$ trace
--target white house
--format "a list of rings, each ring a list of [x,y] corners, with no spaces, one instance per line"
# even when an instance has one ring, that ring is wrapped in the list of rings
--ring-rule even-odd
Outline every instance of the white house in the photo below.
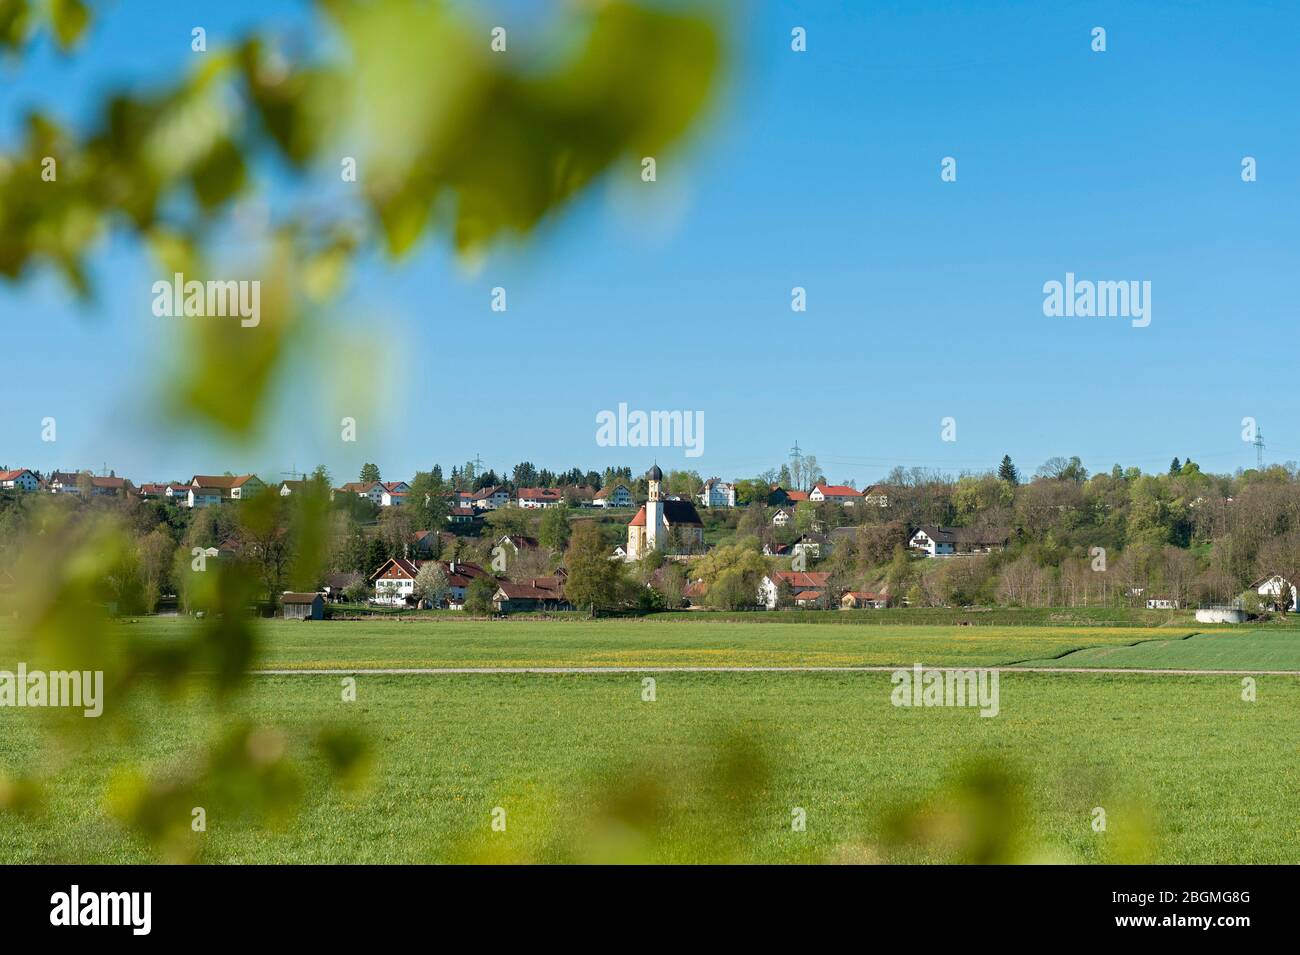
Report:
[[[384,490],[384,485],[377,481],[371,482],[347,482],[339,488],[331,492],[331,500],[336,493],[353,494],[359,497],[365,498],[377,506],[382,506]]]
[[[723,482],[716,476],[706,481],[698,497],[701,504],[707,507],[734,507],[736,503],[736,492],[734,483]]]
[[[188,490],[185,505],[190,508],[199,508],[219,505],[224,500],[222,489],[191,486]]]
[[[40,486],[40,480],[35,473],[28,469],[18,469],[0,471],[0,489],[28,491],[37,491]]]
[[[788,586],[792,595],[806,591],[824,591],[829,584],[830,574],[817,572],[785,571],[774,571],[762,578],[759,585],[758,602],[768,609],[775,609],[779,601],[780,588],[783,583]]]
[[[374,603],[402,606],[414,595],[415,580],[422,562],[395,557],[387,561],[368,577],[375,587]]]
[[[380,482],[380,506],[387,507],[400,505],[405,502],[406,497],[410,490],[410,485],[402,480],[395,482]]]
[[[1175,610],[1179,609],[1179,600],[1172,598],[1151,598],[1146,601],[1146,608],[1156,610]]]
[[[469,505],[484,510],[492,510],[504,507],[510,502],[511,496],[506,488],[499,486],[492,486],[472,493]]]
[[[814,502],[820,502],[827,501],[851,507],[856,505],[862,498],[862,493],[855,488],[842,485],[830,485],[818,484],[809,492],[808,499]]]
[[[1290,612],[1297,610],[1297,587],[1289,581],[1277,574],[1272,574],[1254,582],[1251,586],[1273,608]]]
[[[187,493],[187,504],[191,507],[208,505],[195,503],[196,495],[192,492],[197,489],[203,493],[198,496],[210,503],[213,491],[217,496],[217,502],[224,500],[240,500],[248,498],[263,490],[267,487],[255,474],[243,475],[194,475],[189,483],[190,492]]]
[[[518,492],[518,503],[520,507],[532,509],[556,507],[565,502],[563,495],[557,488],[520,488]]]
[[[625,485],[620,483],[615,486],[603,488],[596,493],[592,500],[592,504],[596,507],[607,508],[629,508],[633,506],[633,499],[630,491]]]
[[[925,552],[928,557],[989,553],[1002,550],[1010,539],[1010,533],[1004,530],[989,528],[948,528],[927,525],[919,528],[909,541],[909,547]]]
[[[785,527],[790,523],[792,516],[790,512],[783,508],[777,510],[771,520],[772,525],[776,527]]]

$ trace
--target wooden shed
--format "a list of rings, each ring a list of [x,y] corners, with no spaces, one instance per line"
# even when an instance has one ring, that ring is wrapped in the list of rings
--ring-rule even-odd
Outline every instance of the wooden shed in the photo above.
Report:
[[[283,617],[287,619],[320,620],[324,619],[324,596],[319,593],[303,593],[286,592],[282,595]]]

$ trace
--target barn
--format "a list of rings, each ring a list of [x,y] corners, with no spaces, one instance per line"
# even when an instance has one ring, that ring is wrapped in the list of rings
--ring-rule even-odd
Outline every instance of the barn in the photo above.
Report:
[[[283,615],[284,619],[320,620],[324,619],[324,596],[319,593],[303,593],[285,592],[282,596]]]

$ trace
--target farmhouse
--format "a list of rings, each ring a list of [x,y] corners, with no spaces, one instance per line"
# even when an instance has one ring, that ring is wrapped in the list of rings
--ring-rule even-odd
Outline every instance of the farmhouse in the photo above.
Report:
[[[625,484],[620,483],[609,487],[602,488],[594,495],[592,503],[595,507],[606,508],[630,508],[634,503],[631,493]]]
[[[565,501],[560,489],[550,488],[519,488],[518,493],[518,503],[520,507],[531,509],[556,507]]]
[[[792,595],[808,591],[825,591],[829,585],[830,573],[790,571],[775,571],[763,577],[759,584],[758,603],[768,609],[776,609],[783,586],[789,590]]]
[[[851,507],[862,500],[862,495],[856,488],[840,485],[831,485],[817,484],[808,495],[808,499],[813,502],[828,502],[837,503]]]
[[[414,601],[414,584],[422,562],[393,556],[367,578],[374,585],[375,591],[373,602],[386,605],[401,606]]]
[[[792,519],[792,515],[790,511],[784,508],[779,508],[773,515],[771,522],[774,527],[784,527],[788,525]]]
[[[39,477],[29,469],[18,469],[16,470],[0,470],[0,489],[9,490],[34,491],[38,490],[41,483]]]
[[[1271,609],[1290,612],[1297,610],[1297,587],[1287,579],[1278,574],[1271,574],[1254,582],[1251,586]]]
[[[664,500],[661,494],[662,470],[655,464],[647,474],[648,499],[629,523],[626,552],[628,561],[637,560],[654,550],[660,550],[669,554],[696,553],[703,549],[703,524],[693,504],[688,501]]]
[[[930,557],[991,553],[1004,549],[1011,536],[1008,531],[989,528],[960,528],[923,525],[913,534],[908,547],[925,552]]]
[[[303,593],[285,592],[281,597],[282,614],[285,619],[320,620],[324,619],[324,596],[320,593]]]
[[[547,577],[518,582],[502,581],[493,597],[494,608],[501,613],[543,610],[572,610],[573,608],[564,595],[562,577]]]

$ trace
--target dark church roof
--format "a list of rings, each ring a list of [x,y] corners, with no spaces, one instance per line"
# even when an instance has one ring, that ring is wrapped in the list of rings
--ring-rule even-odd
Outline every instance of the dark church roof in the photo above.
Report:
[[[662,481],[663,473],[656,463],[655,463],[647,474],[647,480]]]
[[[665,521],[670,526],[704,526],[694,506],[690,501],[666,500],[662,502]],[[629,522],[629,526],[646,526],[646,512],[644,504],[633,519]]]

